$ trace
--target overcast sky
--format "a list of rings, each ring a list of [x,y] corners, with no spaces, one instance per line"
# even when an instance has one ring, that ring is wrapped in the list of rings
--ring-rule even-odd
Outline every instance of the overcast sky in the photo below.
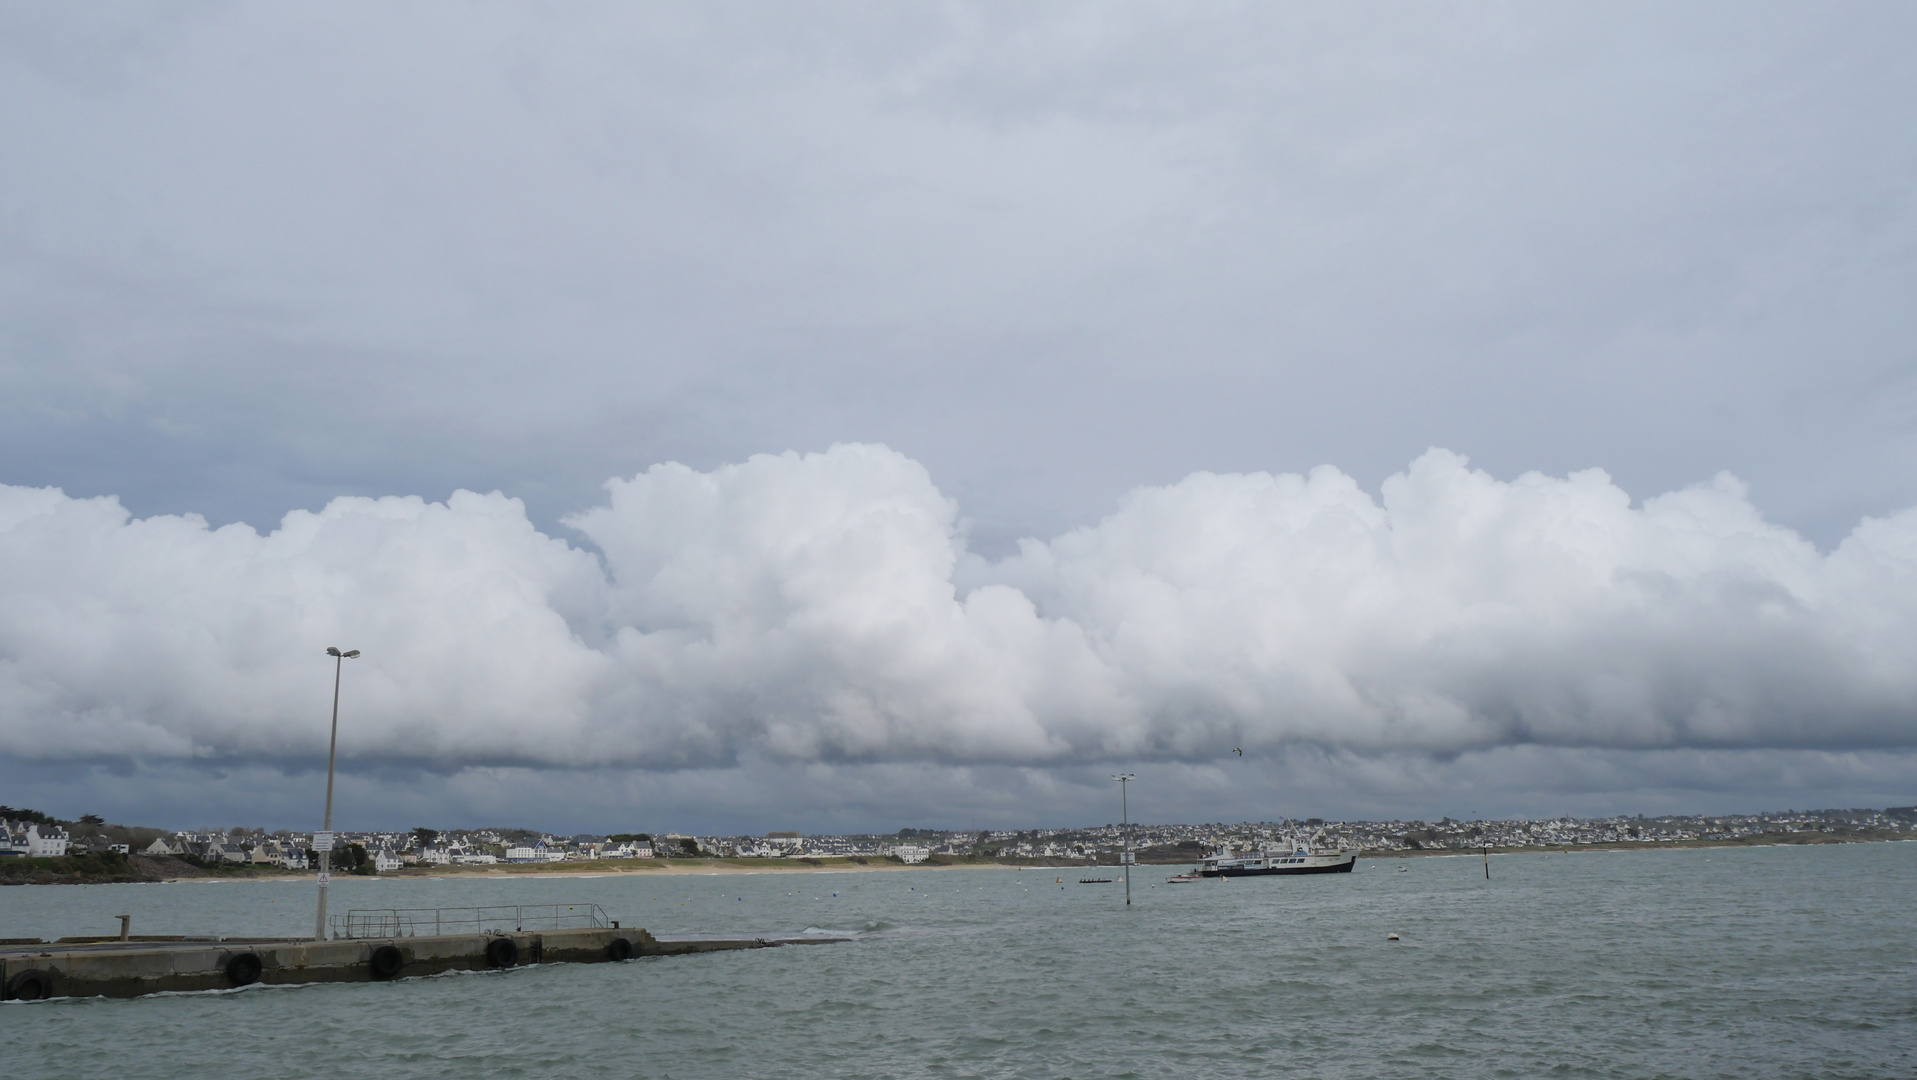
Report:
[[[1133,804],[1146,819],[1720,810],[1917,802],[1917,257],[1917,10],[1906,4],[1306,5],[228,5],[0,5],[0,633],[0,802],[164,824],[314,824],[334,643],[367,651],[345,674],[345,823],[765,831],[1103,822],[1115,767],[1140,773]]]

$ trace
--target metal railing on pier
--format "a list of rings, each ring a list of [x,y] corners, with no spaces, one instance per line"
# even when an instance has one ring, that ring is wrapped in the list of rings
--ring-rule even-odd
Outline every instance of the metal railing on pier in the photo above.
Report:
[[[605,912],[598,904],[550,904],[441,908],[393,909],[357,909],[328,918],[333,938],[380,938],[515,931],[606,928],[612,925]]]

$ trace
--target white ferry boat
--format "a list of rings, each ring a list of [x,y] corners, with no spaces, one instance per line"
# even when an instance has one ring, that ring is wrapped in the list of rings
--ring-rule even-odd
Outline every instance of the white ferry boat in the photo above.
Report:
[[[1293,844],[1289,850],[1275,851],[1268,847],[1255,851],[1235,852],[1228,846],[1200,860],[1197,872],[1202,877],[1230,877],[1333,873],[1348,873],[1353,870],[1358,851],[1341,851],[1321,854],[1312,852],[1308,843],[1300,841]]]

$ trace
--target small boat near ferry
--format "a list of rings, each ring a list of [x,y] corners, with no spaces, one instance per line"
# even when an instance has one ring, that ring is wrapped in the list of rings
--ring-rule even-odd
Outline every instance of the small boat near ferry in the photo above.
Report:
[[[1174,875],[1167,879],[1167,884],[1176,883],[1186,883],[1204,880],[1197,872],[1188,872]]]
[[[1353,870],[1358,852],[1342,850],[1329,853],[1315,853],[1307,842],[1299,841],[1291,844],[1289,850],[1275,851],[1268,847],[1239,853],[1226,846],[1216,853],[1201,859],[1195,874],[1205,878],[1336,873],[1348,873]]]

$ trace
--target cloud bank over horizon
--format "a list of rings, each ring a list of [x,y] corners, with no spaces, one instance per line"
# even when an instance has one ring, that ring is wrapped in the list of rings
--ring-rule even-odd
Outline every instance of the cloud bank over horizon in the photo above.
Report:
[[[72,499],[56,489],[0,487],[0,753],[29,763],[302,763],[325,751],[326,645],[363,649],[346,671],[340,747],[345,760],[447,773],[498,768],[707,772],[782,763],[828,770],[874,766],[1031,770],[1150,760],[1201,770],[1238,747],[1251,756],[1319,755],[1378,776],[1505,751],[1583,749],[1608,755],[1766,752],[1904,757],[1917,731],[1917,509],[1863,522],[1828,553],[1763,516],[1731,475],[1636,503],[1601,470],[1497,480],[1450,451],[1431,449],[1370,494],[1344,472],[1195,474],[1170,485],[1136,488],[1104,519],[990,560],[968,549],[963,513],[918,462],[883,446],[847,444],[816,454],[763,455],[705,472],[670,463],[607,484],[606,502],[566,519],[583,543],[541,533],[505,494],[335,499],[318,512],[293,511],[270,533],[178,515],[133,519],[115,498]]]
[[[1917,467],[1917,7],[1705,3],[1630,8],[1052,4],[663,6],[594,2],[468,12],[351,2],[321,6],[0,6],[0,372],[0,501],[0,802],[155,821],[314,824],[322,791],[332,643],[365,651],[345,672],[341,814],[632,828],[809,828],[1105,820],[1112,770],[1138,770],[1133,807],[1153,815],[1573,813],[1917,803],[1910,543]]]

